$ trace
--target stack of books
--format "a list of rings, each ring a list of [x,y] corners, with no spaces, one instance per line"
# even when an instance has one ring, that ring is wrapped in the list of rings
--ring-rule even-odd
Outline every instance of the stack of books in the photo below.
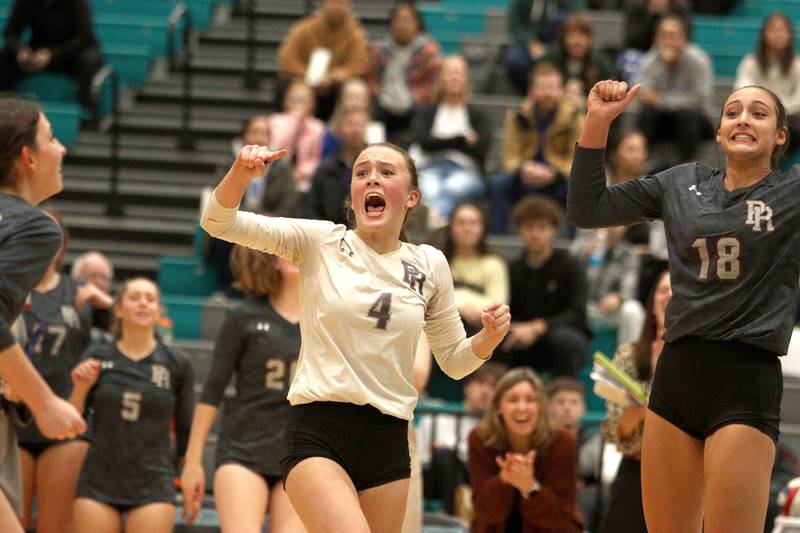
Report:
[[[609,402],[625,407],[632,404],[645,406],[647,402],[647,394],[643,387],[627,374],[618,368],[613,362],[600,352],[596,352],[593,357],[594,363],[591,378],[595,381],[594,390],[595,394]]]

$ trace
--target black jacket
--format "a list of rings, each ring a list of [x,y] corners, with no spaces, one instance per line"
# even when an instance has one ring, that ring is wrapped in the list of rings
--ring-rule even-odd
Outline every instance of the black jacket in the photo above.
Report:
[[[474,145],[469,145],[463,135],[444,139],[434,138],[431,134],[433,124],[437,110],[437,105],[431,105],[418,108],[413,117],[411,127],[414,139],[425,152],[432,153],[442,150],[452,149],[460,151],[474,158],[482,170],[485,165],[485,161],[492,139],[492,126],[489,117],[482,111],[475,106],[468,104],[467,109],[470,125],[477,133],[479,137],[478,142]]]
[[[28,45],[31,49],[47,48],[51,50],[53,61],[74,55],[78,51],[93,47],[99,48],[93,29],[91,12],[88,0],[16,0],[11,11],[4,33],[5,46],[17,51],[25,44],[22,40],[22,34],[28,27],[32,31]]]

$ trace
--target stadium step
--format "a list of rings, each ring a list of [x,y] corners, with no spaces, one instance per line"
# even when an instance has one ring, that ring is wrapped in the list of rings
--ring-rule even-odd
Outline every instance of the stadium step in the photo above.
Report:
[[[140,114],[128,114],[120,119],[120,127],[122,132],[135,132],[176,136],[182,131],[182,119],[178,117]],[[198,138],[227,139],[229,140],[240,132],[241,122],[234,120],[227,120],[198,118],[192,113],[189,125],[190,132]],[[213,166],[219,159],[218,155],[212,154],[214,157],[195,152],[195,156],[199,156],[204,163],[197,163],[197,161],[184,160],[182,166],[181,161],[176,161],[177,165],[172,167],[185,170],[189,168],[197,168],[201,171],[210,172],[214,170]],[[190,154],[183,154],[189,157],[195,158]],[[209,169],[208,165],[213,165]],[[175,160],[179,159],[176,155]]]
[[[163,136],[144,133],[121,133],[119,141],[120,146],[160,150],[179,150],[177,139]],[[224,139],[212,139],[202,138],[197,140],[196,151],[206,153],[225,154],[229,152],[232,144]],[[83,146],[109,147],[111,142],[110,134],[106,133],[90,131],[83,131],[80,137]],[[168,105],[142,106],[136,110],[142,113],[157,114],[163,116],[181,117],[181,108],[173,103]],[[214,113],[206,113],[195,107],[194,111],[197,115],[212,118]]]
[[[63,216],[64,221],[73,237],[82,238],[116,239],[122,242],[128,242],[133,241],[191,245],[194,237],[194,223],[158,218],[150,218],[146,219],[129,216],[118,217],[100,213],[83,212],[85,213],[68,213]]]
[[[215,171],[217,165],[220,159],[220,153],[211,153],[196,151],[185,151],[166,147],[161,149],[120,146],[119,151],[119,161],[122,166],[144,168],[157,168],[165,171],[165,181],[168,180],[168,172],[174,169],[183,171],[190,170],[207,173]],[[68,152],[66,159],[68,163],[74,162],[81,164],[99,164],[108,165],[110,161],[110,146],[100,146],[81,143]],[[178,120],[174,118],[171,122],[175,125],[176,132],[179,131]],[[136,116],[140,120],[144,117]],[[170,119],[161,119],[167,121]]]
[[[193,106],[223,106],[234,109],[234,116],[239,117],[244,110],[251,114],[268,112],[272,110],[274,102],[273,80],[262,80],[259,89],[250,89],[244,88],[243,76],[237,79],[230,76],[218,76],[227,82],[225,86],[202,84],[200,80],[195,80],[190,91],[190,96]],[[138,94],[138,102],[166,102],[177,103],[182,102],[184,92],[182,80],[167,80],[151,84]],[[205,116],[193,111],[192,116]]]
[[[166,174],[162,169],[134,168],[123,168],[119,169],[118,175],[120,182],[135,182],[153,184],[160,184],[167,180],[171,183],[177,184],[200,185],[214,185],[218,180],[218,176],[195,172],[174,170]],[[87,178],[93,179],[104,178],[108,179],[110,175],[110,170],[107,166],[97,165],[89,165],[71,164],[64,167],[64,182],[77,181]]]

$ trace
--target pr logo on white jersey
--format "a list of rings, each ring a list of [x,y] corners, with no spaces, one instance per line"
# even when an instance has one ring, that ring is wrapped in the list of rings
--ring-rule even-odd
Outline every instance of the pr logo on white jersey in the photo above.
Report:
[[[702,193],[697,190],[697,185],[693,185],[689,187],[688,190],[694,192],[698,197],[703,195],[702,194]]]
[[[774,230],[772,219],[773,212],[771,208],[761,200],[747,200],[747,205],[748,209],[746,221],[746,225],[751,225],[754,232],[762,232],[762,223],[765,223],[765,227],[768,232]]]

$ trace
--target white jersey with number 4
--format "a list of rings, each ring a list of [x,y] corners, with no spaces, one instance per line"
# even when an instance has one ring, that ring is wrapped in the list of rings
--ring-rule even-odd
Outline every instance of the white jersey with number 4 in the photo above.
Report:
[[[268,217],[221,207],[213,195],[203,215],[202,227],[213,236],[282,257],[299,266],[301,274],[301,331],[302,343],[297,370],[287,398],[292,405],[321,401],[347,402],[359,405],[370,404],[386,414],[410,421],[417,398],[412,375],[416,345],[423,327],[438,363],[447,374],[457,380],[475,370],[483,361],[473,352],[457,311],[451,274],[445,256],[434,247],[404,243],[395,251],[379,254],[358,237],[356,233],[331,222]]]

